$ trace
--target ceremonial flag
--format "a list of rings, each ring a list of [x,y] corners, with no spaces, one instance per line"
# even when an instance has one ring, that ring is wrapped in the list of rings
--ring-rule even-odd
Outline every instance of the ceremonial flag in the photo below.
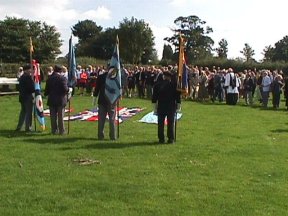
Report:
[[[69,40],[69,45],[68,62],[68,86],[70,87],[74,87],[76,84],[76,62],[75,53],[75,49],[72,43],[72,35]]]
[[[35,60],[32,60],[32,63],[34,71],[34,76],[35,94],[35,107],[34,105],[35,113],[36,117],[39,122],[42,129],[43,130],[45,130],[45,120],[43,110],[43,103],[41,94],[40,81],[40,67],[38,62],[37,64]]]
[[[33,53],[34,52],[34,48],[32,42],[32,38],[30,36],[30,50],[29,48],[30,53]]]
[[[116,40],[116,42],[112,57],[111,56],[110,64],[108,70],[108,72],[105,83],[105,95],[110,103],[110,104],[114,104],[121,95],[121,71],[120,67],[119,48],[119,40],[117,35]]]
[[[33,61],[32,63],[33,57],[32,59],[32,54],[34,51],[33,42],[32,44],[32,39],[30,36],[30,44],[29,51],[30,57],[31,71],[33,68],[32,69],[33,65]]]
[[[180,33],[179,40],[179,58],[177,76],[177,90],[184,94],[188,94],[188,68],[187,68],[185,59],[184,54],[184,39]]]

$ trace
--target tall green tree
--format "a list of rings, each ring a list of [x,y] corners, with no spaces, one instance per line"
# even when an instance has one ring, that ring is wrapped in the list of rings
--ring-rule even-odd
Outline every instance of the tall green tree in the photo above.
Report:
[[[154,52],[155,55],[153,45],[154,47],[154,38],[153,33],[151,29],[148,24],[143,21],[145,20],[138,20],[133,17],[129,20],[130,19],[126,18],[121,22],[120,22],[118,31],[119,35],[119,39],[120,53],[122,59],[126,62],[134,64],[142,63],[143,64],[147,64],[152,57]]]
[[[114,48],[116,41],[116,37],[118,33],[118,29],[114,28],[107,28],[105,31],[101,32],[99,36],[91,45],[94,51],[94,55],[96,58],[105,59],[110,59],[113,53]]]
[[[60,47],[62,43],[60,39],[60,34],[56,30],[55,26],[50,26],[45,23],[41,23],[40,21],[31,21],[24,19],[20,19],[12,17],[6,17],[6,19],[0,22],[0,59],[4,62],[10,63],[17,62],[29,62],[30,54],[29,56],[30,37],[32,38],[34,49],[33,57],[42,63],[50,61],[55,59],[60,53]]]
[[[82,41],[86,41],[88,40],[96,37],[99,36],[99,35],[103,28],[102,27],[97,25],[94,21],[85,19],[87,20],[81,21],[80,21],[72,27],[72,34],[76,37],[78,37],[80,44]]]
[[[228,44],[227,40],[225,40],[224,38],[220,40],[218,44],[219,46],[220,47],[216,48],[216,50],[218,57],[223,59],[227,59],[228,48]]]
[[[78,37],[78,43],[76,46],[76,52],[77,56],[85,56],[96,57],[95,47],[95,43],[99,38],[102,32],[102,27],[97,25],[94,21],[90,20],[83,20],[85,21],[80,21],[72,27],[72,34],[76,37]]]
[[[255,54],[255,52],[252,48],[248,43],[245,43],[244,46],[243,50],[240,51],[240,53],[242,53],[244,57],[246,62],[250,62],[250,61],[254,60],[253,57]]]
[[[270,45],[268,46],[267,46],[263,49],[263,53],[262,53],[264,56],[263,60],[264,62],[267,61],[273,61],[275,49]]]
[[[275,43],[274,47],[271,46],[265,47],[264,52],[264,62],[265,60],[268,61],[283,61],[287,62],[288,60],[288,36],[284,36],[282,39]]]
[[[205,26],[206,22],[201,20],[200,18],[194,15],[186,17],[181,16],[175,19],[174,23],[177,27],[173,31],[175,32],[173,36],[163,39],[167,41],[171,44],[174,45],[177,50],[179,46],[179,33],[183,34],[186,41],[186,45],[185,49],[188,63],[193,62],[191,61],[201,59],[211,57],[213,48],[214,42],[208,35],[214,31],[210,26]]]
[[[173,58],[173,50],[171,46],[171,45],[164,44],[162,55],[162,60],[172,60]]]

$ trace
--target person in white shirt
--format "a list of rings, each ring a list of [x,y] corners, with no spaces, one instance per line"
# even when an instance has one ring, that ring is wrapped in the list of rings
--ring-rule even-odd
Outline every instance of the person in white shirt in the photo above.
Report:
[[[239,91],[238,89],[240,85],[239,80],[231,67],[230,69],[229,67],[228,72],[225,77],[225,83],[224,85],[227,91],[227,93],[226,104],[231,105],[236,105],[238,100],[239,95]]]
[[[262,88],[262,104],[264,108],[267,108],[268,104],[269,93],[270,91],[271,79],[269,75],[268,74],[268,70],[267,72],[266,70],[262,72],[262,77],[263,77],[261,86]]]

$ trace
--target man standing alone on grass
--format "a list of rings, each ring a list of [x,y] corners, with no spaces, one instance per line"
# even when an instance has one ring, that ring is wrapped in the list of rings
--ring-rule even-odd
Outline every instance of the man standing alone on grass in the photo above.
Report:
[[[52,134],[58,134],[62,135],[66,133],[64,124],[64,120],[63,120],[65,112],[65,107],[67,103],[67,94],[69,90],[67,82],[67,79],[63,76],[61,75],[62,67],[58,65],[55,65],[53,74],[49,77],[46,83],[45,93],[44,94],[49,97],[48,98],[47,105],[49,106],[51,123],[51,130]]]
[[[20,131],[25,121],[25,131],[27,132],[32,130],[32,120],[33,100],[33,95],[32,95],[35,91],[34,84],[33,80],[31,76],[31,68],[30,64],[28,64],[23,67],[23,74],[19,79],[19,101],[21,105],[21,110],[19,116],[18,124],[16,130],[16,131]]]
[[[163,72],[163,81],[161,81],[154,86],[152,98],[152,102],[155,108],[153,113],[157,113],[158,117],[158,135],[159,143],[165,143],[164,130],[164,125],[165,119],[167,116],[167,131],[168,143],[174,143],[175,139],[175,120],[176,112],[180,110],[180,106],[181,100],[179,91],[177,91],[176,79],[173,79],[173,74],[168,70]]]

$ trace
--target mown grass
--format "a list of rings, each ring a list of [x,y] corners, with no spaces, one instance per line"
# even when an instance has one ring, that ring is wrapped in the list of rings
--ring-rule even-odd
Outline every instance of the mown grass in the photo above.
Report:
[[[50,119],[47,118],[48,131],[28,134],[24,133],[14,133],[18,118],[19,105],[17,96],[0,97],[0,111],[1,115],[0,128],[0,215],[145,215],[277,215],[287,215],[288,206],[287,202],[288,196],[287,170],[288,156],[287,140],[288,136],[287,113],[283,105],[279,110],[261,110],[258,105],[252,108],[245,106],[241,103],[235,107],[217,103],[197,103],[183,100],[182,106],[183,116],[177,125],[177,142],[173,145],[158,145],[157,126],[137,122],[141,117],[152,110],[151,101],[140,99],[123,99],[120,105],[131,107],[139,106],[147,109],[120,125],[120,139],[115,142],[106,139],[102,141],[97,141],[97,122],[85,122],[75,121],[70,123],[70,134],[66,136],[52,136],[49,131]],[[75,113],[91,107],[91,96],[75,96],[71,102]],[[102,163],[82,166],[73,161],[82,158],[98,160]],[[108,126],[105,133],[108,134]]]

